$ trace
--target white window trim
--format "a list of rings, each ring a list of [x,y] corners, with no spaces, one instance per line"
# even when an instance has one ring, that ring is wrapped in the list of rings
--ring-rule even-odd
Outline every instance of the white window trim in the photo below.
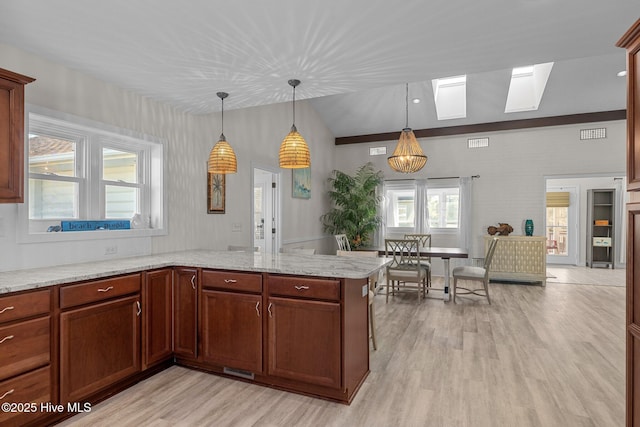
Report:
[[[18,243],[36,243],[107,239],[160,236],[168,234],[168,197],[166,189],[166,161],[162,160],[166,149],[164,140],[156,137],[77,116],[29,104],[25,104],[25,111],[25,135],[24,176],[25,202],[18,205],[18,211],[16,233],[16,239]],[[98,131],[105,138],[99,145],[101,151],[103,146],[116,147],[113,139],[122,141],[129,138],[148,143],[151,154],[148,165],[144,165],[142,173],[149,174],[145,177],[151,184],[149,194],[143,195],[151,200],[148,205],[153,213],[152,220],[153,228],[144,229],[62,232],[29,232],[29,215],[28,194],[29,188],[28,142],[29,114],[36,114],[47,118],[71,123],[77,127],[85,127],[94,132]],[[161,167],[151,167],[161,161]],[[104,187],[100,178],[100,188]]]

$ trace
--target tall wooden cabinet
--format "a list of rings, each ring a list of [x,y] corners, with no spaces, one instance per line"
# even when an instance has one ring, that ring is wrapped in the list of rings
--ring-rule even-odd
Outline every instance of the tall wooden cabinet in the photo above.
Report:
[[[609,267],[614,268],[615,242],[615,189],[590,189],[587,193],[587,232],[586,265],[591,268],[596,267]]]
[[[630,193],[627,215],[628,226],[627,233],[627,316],[627,366],[626,375],[627,383],[626,426],[635,426],[640,425],[640,19],[622,36],[616,45],[626,49],[627,59],[627,188]]]
[[[0,68],[0,203],[23,203],[24,159],[24,86],[35,79],[6,70]]]

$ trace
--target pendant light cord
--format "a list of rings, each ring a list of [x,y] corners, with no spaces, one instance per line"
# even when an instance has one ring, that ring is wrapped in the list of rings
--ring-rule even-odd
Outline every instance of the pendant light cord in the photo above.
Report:
[[[293,115],[293,126],[295,126],[295,96],[296,88],[297,87],[293,86],[293,101],[292,105]]]
[[[408,83],[406,83],[406,124],[405,128],[408,128],[408,116],[409,112],[408,107],[409,103],[408,90]]]
[[[221,133],[224,134],[224,98],[222,98],[221,101],[221,107],[222,105],[221,112]]]

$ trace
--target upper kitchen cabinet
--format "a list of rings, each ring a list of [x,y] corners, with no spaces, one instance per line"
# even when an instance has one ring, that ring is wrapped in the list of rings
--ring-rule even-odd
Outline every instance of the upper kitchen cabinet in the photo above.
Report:
[[[35,79],[6,70],[0,68],[0,203],[22,203],[24,197],[23,193],[24,155],[24,86]]]

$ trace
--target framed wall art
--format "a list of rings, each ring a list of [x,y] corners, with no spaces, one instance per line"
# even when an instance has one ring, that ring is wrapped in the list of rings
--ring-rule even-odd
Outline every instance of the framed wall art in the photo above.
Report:
[[[207,196],[207,213],[225,213],[225,174],[218,174],[208,173]]]
[[[311,173],[310,168],[301,168],[297,169],[292,169],[292,198],[310,199],[311,195]]]

